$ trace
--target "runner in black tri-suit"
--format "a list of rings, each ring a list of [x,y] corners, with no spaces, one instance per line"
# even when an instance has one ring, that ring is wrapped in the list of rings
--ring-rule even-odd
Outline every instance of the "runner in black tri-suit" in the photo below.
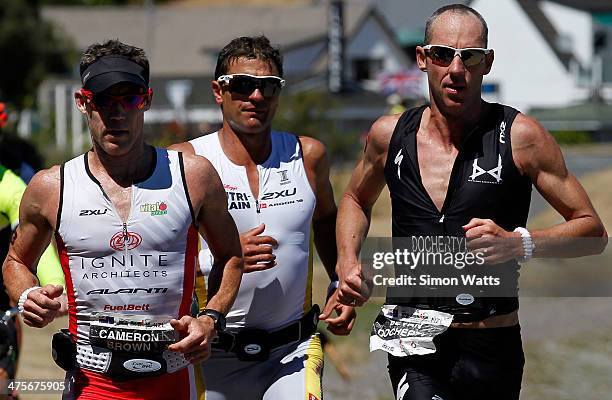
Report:
[[[365,276],[358,258],[362,242],[368,231],[371,209],[386,183],[391,194],[393,237],[442,236],[466,238],[471,251],[484,254],[485,267],[506,267],[516,279],[517,260],[550,255],[549,247],[539,245],[539,238],[560,237],[608,237],[582,186],[566,168],[559,147],[549,133],[536,121],[507,106],[487,103],[481,99],[481,85],[493,62],[493,51],[487,48],[487,25],[480,14],[465,5],[450,5],[437,10],[427,22],[424,46],[417,46],[418,68],[427,73],[431,104],[396,115],[382,117],[374,123],[369,133],[363,158],[357,166],[340,205],[337,224],[339,289],[341,303],[361,306],[369,297]],[[432,340],[435,346],[424,346],[417,350],[394,348],[386,342],[389,359],[389,371],[396,398],[406,400],[519,399],[524,361],[518,319],[518,299],[514,296],[499,297],[433,296],[410,297],[389,290],[386,303],[375,324],[401,321],[406,316],[431,317],[447,323]],[[542,230],[527,231],[526,226],[532,184],[565,219],[564,223]],[[508,238],[502,247],[492,244],[496,238]],[[385,340],[373,334],[378,343]]]

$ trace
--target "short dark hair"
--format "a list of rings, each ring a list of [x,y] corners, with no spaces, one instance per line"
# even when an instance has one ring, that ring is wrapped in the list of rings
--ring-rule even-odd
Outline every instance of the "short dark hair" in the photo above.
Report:
[[[271,45],[269,39],[263,36],[249,37],[244,36],[236,38],[229,43],[220,51],[215,69],[215,79],[222,75],[226,74],[229,69],[230,63],[238,58],[257,59],[267,62],[275,66],[280,76],[283,76],[282,56],[279,50]]]
[[[425,32],[424,43],[429,45],[432,35],[432,27],[437,18],[447,12],[451,12],[461,14],[472,14],[480,21],[482,28],[481,39],[484,43],[485,48],[488,44],[488,26],[482,15],[472,8],[463,4],[450,4],[442,7],[435,11],[429,18],[426,23]]]
[[[113,55],[117,55],[122,56],[136,63],[144,68],[146,76],[146,81],[148,81],[149,75],[149,62],[143,49],[130,45],[121,42],[117,39],[111,39],[101,44],[99,43],[95,43],[89,46],[84,52],[81,57],[79,66],[81,74],[92,64],[100,58],[104,56]]]

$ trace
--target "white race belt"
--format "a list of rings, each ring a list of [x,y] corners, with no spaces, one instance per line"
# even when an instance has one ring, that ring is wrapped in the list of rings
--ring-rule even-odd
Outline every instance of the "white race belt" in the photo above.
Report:
[[[435,353],[436,348],[433,342],[434,337],[446,331],[452,322],[453,315],[435,310],[423,310],[412,307],[393,305],[383,305],[380,312],[373,325],[370,340],[370,351],[382,350],[397,357],[404,357],[410,355],[421,355]]]

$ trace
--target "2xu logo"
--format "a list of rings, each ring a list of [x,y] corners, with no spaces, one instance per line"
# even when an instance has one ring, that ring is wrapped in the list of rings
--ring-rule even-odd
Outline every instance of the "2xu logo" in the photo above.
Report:
[[[103,215],[107,213],[108,209],[104,209],[102,210],[98,209],[96,210],[92,210],[82,209],[84,210],[80,210],[79,216],[96,216]]]
[[[126,247],[126,238],[124,232],[120,231],[113,235],[109,242],[110,247],[118,251],[124,251]],[[127,250],[131,250],[137,248],[142,242],[142,237],[138,233],[132,232],[127,232]]]
[[[293,188],[290,192],[290,190],[283,190],[279,192],[273,192],[267,193],[262,196],[261,201],[271,200],[273,199],[285,197],[289,197],[294,195],[297,193],[297,189]]]

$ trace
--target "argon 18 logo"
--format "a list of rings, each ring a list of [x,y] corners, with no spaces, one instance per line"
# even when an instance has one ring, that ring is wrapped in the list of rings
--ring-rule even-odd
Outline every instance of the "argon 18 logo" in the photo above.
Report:
[[[124,232],[120,231],[113,235],[113,236],[110,240],[109,246],[118,251],[124,251],[125,247],[125,239]],[[142,242],[142,237],[138,234],[134,232],[127,232],[127,249],[130,250],[137,248]]]

